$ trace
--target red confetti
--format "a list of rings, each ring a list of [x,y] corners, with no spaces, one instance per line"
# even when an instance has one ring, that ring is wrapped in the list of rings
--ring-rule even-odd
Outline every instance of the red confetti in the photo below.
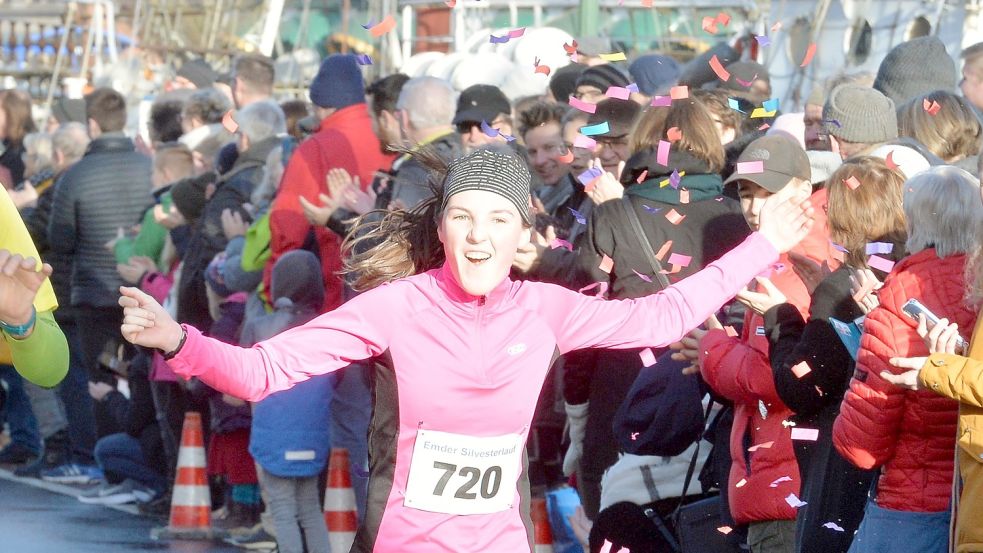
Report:
[[[646,178],[648,174],[648,169],[644,170],[643,171],[636,180],[637,183],[641,184]]]
[[[668,253],[672,246],[673,242],[671,239],[662,246],[656,254],[656,258],[661,261],[664,260],[665,255]]]
[[[716,55],[715,55],[710,59],[709,64],[711,68],[718,78],[724,81],[728,81],[730,77],[730,73],[726,70]]]
[[[677,127],[672,127],[667,130],[667,138],[670,143],[675,142],[682,139],[682,134],[681,130]]]
[[[898,169],[899,165],[895,163],[893,159],[893,155],[894,151],[893,150],[888,153],[885,159],[886,164],[890,170],[894,170]]]
[[[748,452],[754,452],[760,449],[769,449],[774,445],[774,441],[769,441],[760,444],[754,445],[748,448]]]
[[[568,44],[564,43],[563,47],[567,54],[573,54],[577,52],[577,50],[578,44],[576,40],[572,40],[572,44]]]
[[[923,107],[925,111],[934,116],[941,110],[941,106],[934,99],[930,102],[928,98],[924,98],[923,101]]]
[[[816,43],[812,43],[808,48],[804,59],[800,66],[804,68],[811,62],[816,52],[817,47]]]
[[[572,150],[568,149],[566,153],[561,156],[557,157],[556,160],[561,163],[566,164],[572,163],[574,159],[574,155]]]
[[[383,21],[369,29],[370,34],[374,37],[379,37],[391,31],[395,28],[396,24],[394,17],[390,14],[385,17]]]

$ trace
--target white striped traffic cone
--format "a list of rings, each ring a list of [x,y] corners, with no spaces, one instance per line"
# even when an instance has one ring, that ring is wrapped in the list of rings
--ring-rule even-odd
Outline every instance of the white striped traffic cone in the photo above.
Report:
[[[539,498],[533,498],[531,504],[531,519],[533,523],[534,535],[534,553],[553,553],[553,539],[550,526],[548,513],[545,499]]]
[[[210,518],[211,501],[206,471],[206,458],[204,446],[201,415],[197,412],[186,412],[179,453],[177,471],[172,495],[169,525],[165,528],[152,530],[152,536],[156,539],[210,539],[216,535],[211,529]]]
[[[355,497],[351,482],[349,452],[342,448],[332,448],[329,462],[329,470],[324,502],[324,517],[329,533],[329,541],[332,552],[346,552],[351,549],[357,528],[357,515]]]

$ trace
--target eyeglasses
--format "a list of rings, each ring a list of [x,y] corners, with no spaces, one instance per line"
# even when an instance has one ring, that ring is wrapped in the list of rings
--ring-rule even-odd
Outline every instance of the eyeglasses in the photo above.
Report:
[[[481,126],[481,121],[463,121],[456,124],[456,128],[459,134],[469,134],[473,128]],[[501,117],[499,117],[490,122],[489,126],[496,129],[500,126],[506,123]]]
[[[615,138],[611,137],[599,137],[595,138],[595,141],[598,146],[603,146],[608,148],[623,147],[629,145],[629,140],[627,136]]]

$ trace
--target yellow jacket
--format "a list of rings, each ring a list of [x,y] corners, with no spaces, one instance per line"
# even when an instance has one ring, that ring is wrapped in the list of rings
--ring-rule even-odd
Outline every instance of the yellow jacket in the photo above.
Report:
[[[933,354],[922,368],[919,378],[923,386],[939,394],[960,401],[960,411],[957,440],[958,446],[958,464],[963,483],[957,514],[955,552],[960,553],[983,552],[983,316],[978,320],[967,357],[947,354]]]

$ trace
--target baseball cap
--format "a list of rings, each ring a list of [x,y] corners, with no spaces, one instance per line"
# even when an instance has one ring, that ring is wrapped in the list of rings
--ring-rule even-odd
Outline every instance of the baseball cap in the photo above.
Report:
[[[596,136],[604,137],[622,138],[628,135],[632,130],[636,120],[641,112],[641,107],[634,101],[609,98],[597,103],[595,112],[589,116],[588,126],[607,122],[609,127],[608,132]]]
[[[452,123],[456,125],[463,122],[477,122],[484,121],[490,124],[499,114],[511,114],[511,105],[503,92],[497,87],[490,85],[478,84],[467,88],[460,94],[456,113]]]
[[[755,183],[772,193],[777,193],[785,187],[793,177],[811,182],[811,168],[807,154],[794,140],[780,135],[773,135],[759,138],[750,143],[737,159],[738,168],[744,163],[761,161],[762,172],[742,172],[738,169],[726,180],[725,184],[745,180]]]

